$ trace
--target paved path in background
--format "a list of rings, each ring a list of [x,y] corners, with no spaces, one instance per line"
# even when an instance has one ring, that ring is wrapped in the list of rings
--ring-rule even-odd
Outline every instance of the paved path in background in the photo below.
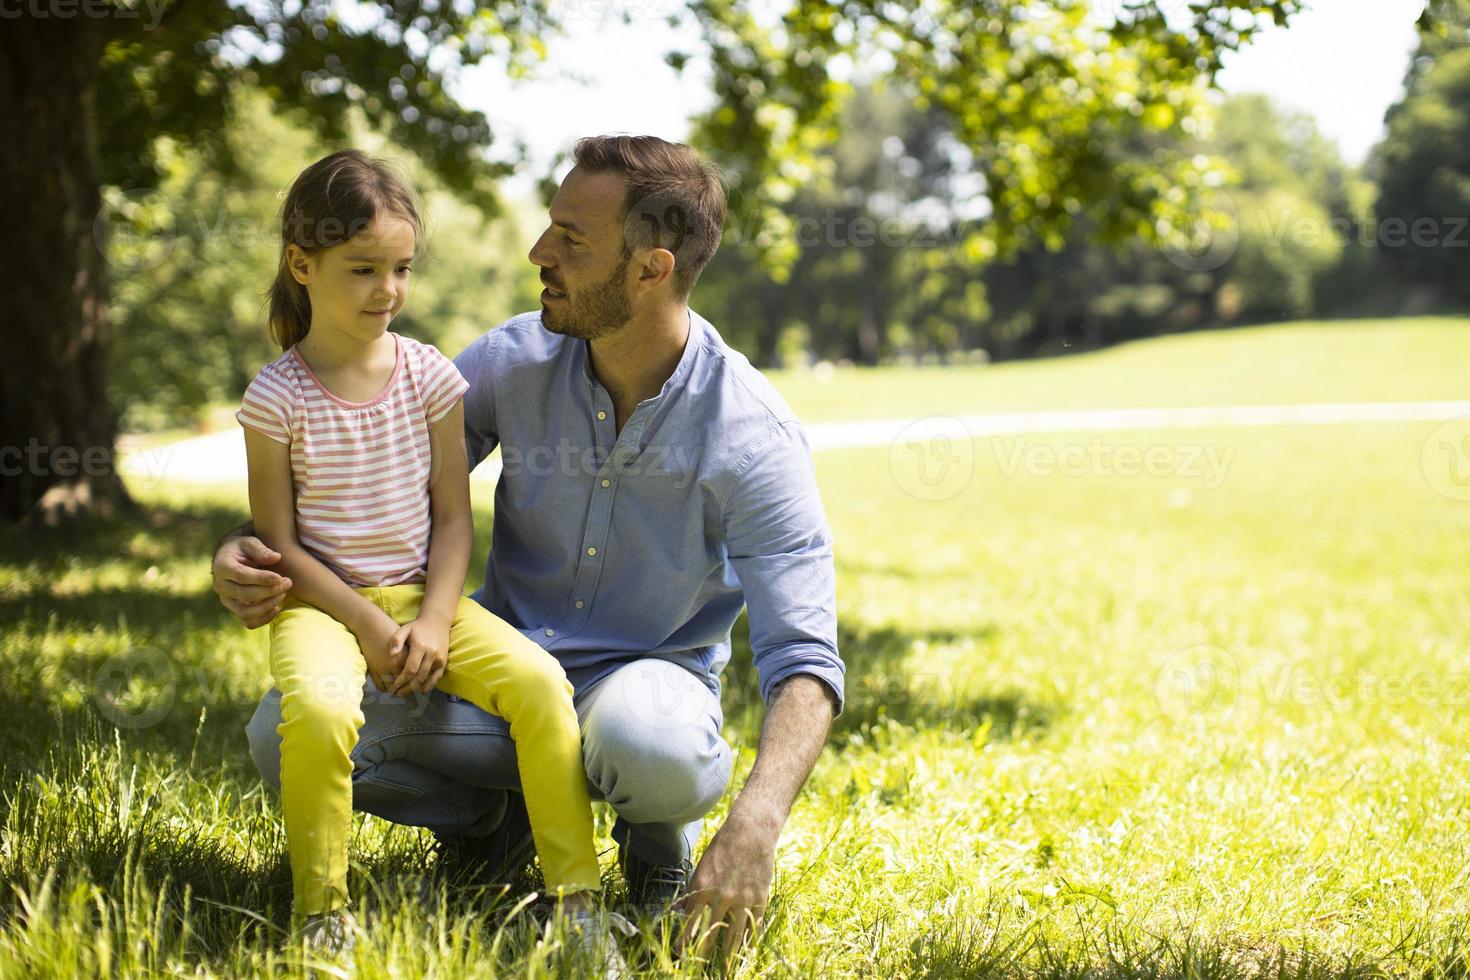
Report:
[[[977,438],[1004,435],[1231,427],[1442,421],[1470,415],[1470,401],[1418,401],[1311,404],[1011,412],[955,416],[935,415],[915,418],[813,423],[806,428],[815,451],[881,446],[961,435]],[[138,481],[171,480],[194,482],[243,482],[247,476],[242,432],[238,429],[123,454],[120,471]],[[476,467],[470,478],[493,483],[501,473],[498,456]]]

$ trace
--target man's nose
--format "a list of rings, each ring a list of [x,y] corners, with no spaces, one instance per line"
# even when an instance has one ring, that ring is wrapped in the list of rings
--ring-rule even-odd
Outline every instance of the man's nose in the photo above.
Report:
[[[544,234],[535,241],[528,254],[529,260],[534,264],[542,268],[546,268],[550,266],[550,261],[545,252],[544,245],[546,236]]]

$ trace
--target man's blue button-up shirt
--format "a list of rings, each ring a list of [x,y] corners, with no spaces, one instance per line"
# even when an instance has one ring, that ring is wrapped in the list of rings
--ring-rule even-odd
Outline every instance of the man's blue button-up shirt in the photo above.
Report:
[[[801,672],[825,681],[842,705],[844,669],[837,647],[832,545],[804,430],[776,390],[702,318],[691,312],[688,344],[659,395],[641,402],[618,433],[611,397],[591,370],[586,341],[554,334],[542,326],[539,312],[516,317],[473,342],[454,362],[470,385],[464,401],[466,437],[471,468],[501,446],[502,470],[495,493],[493,542],[483,586],[473,597],[556,656],[579,692],[625,663],[653,656],[691,669],[717,695],[720,673],[730,658],[730,631],[743,606],[748,606],[753,656],[764,701],[778,681]]]

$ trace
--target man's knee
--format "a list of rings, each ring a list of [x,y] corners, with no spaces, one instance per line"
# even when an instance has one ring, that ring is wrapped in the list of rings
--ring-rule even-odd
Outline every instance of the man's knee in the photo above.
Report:
[[[263,782],[269,787],[278,792],[280,788],[280,739],[278,728],[281,721],[280,694],[272,689],[261,701],[245,729],[249,745],[249,751]]]
[[[589,780],[600,789],[602,796],[624,818],[635,823],[692,821],[710,811],[723,793],[730,777],[729,749],[712,754],[663,732],[663,737],[651,738],[631,726],[607,726],[584,734],[584,754]]]
[[[599,693],[596,704],[583,721],[583,750],[589,778],[624,819],[637,823],[692,821],[706,814],[721,797],[729,781],[732,762],[730,749],[720,736],[714,698],[699,681],[674,664],[632,664],[605,680],[614,686]],[[696,686],[686,686],[682,674]]]

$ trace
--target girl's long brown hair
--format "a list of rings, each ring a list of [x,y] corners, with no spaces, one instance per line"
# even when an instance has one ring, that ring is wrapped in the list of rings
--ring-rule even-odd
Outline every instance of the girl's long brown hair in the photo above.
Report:
[[[402,218],[414,228],[416,242],[422,240],[423,226],[417,201],[410,186],[389,163],[355,150],[341,150],[321,159],[302,172],[292,184],[282,208],[281,249],[277,275],[269,290],[269,326],[272,339],[285,351],[307,335],[312,317],[308,290],[293,277],[286,261],[287,246],[295,244],[310,256],[346,242],[367,230],[380,215],[389,214]]]

